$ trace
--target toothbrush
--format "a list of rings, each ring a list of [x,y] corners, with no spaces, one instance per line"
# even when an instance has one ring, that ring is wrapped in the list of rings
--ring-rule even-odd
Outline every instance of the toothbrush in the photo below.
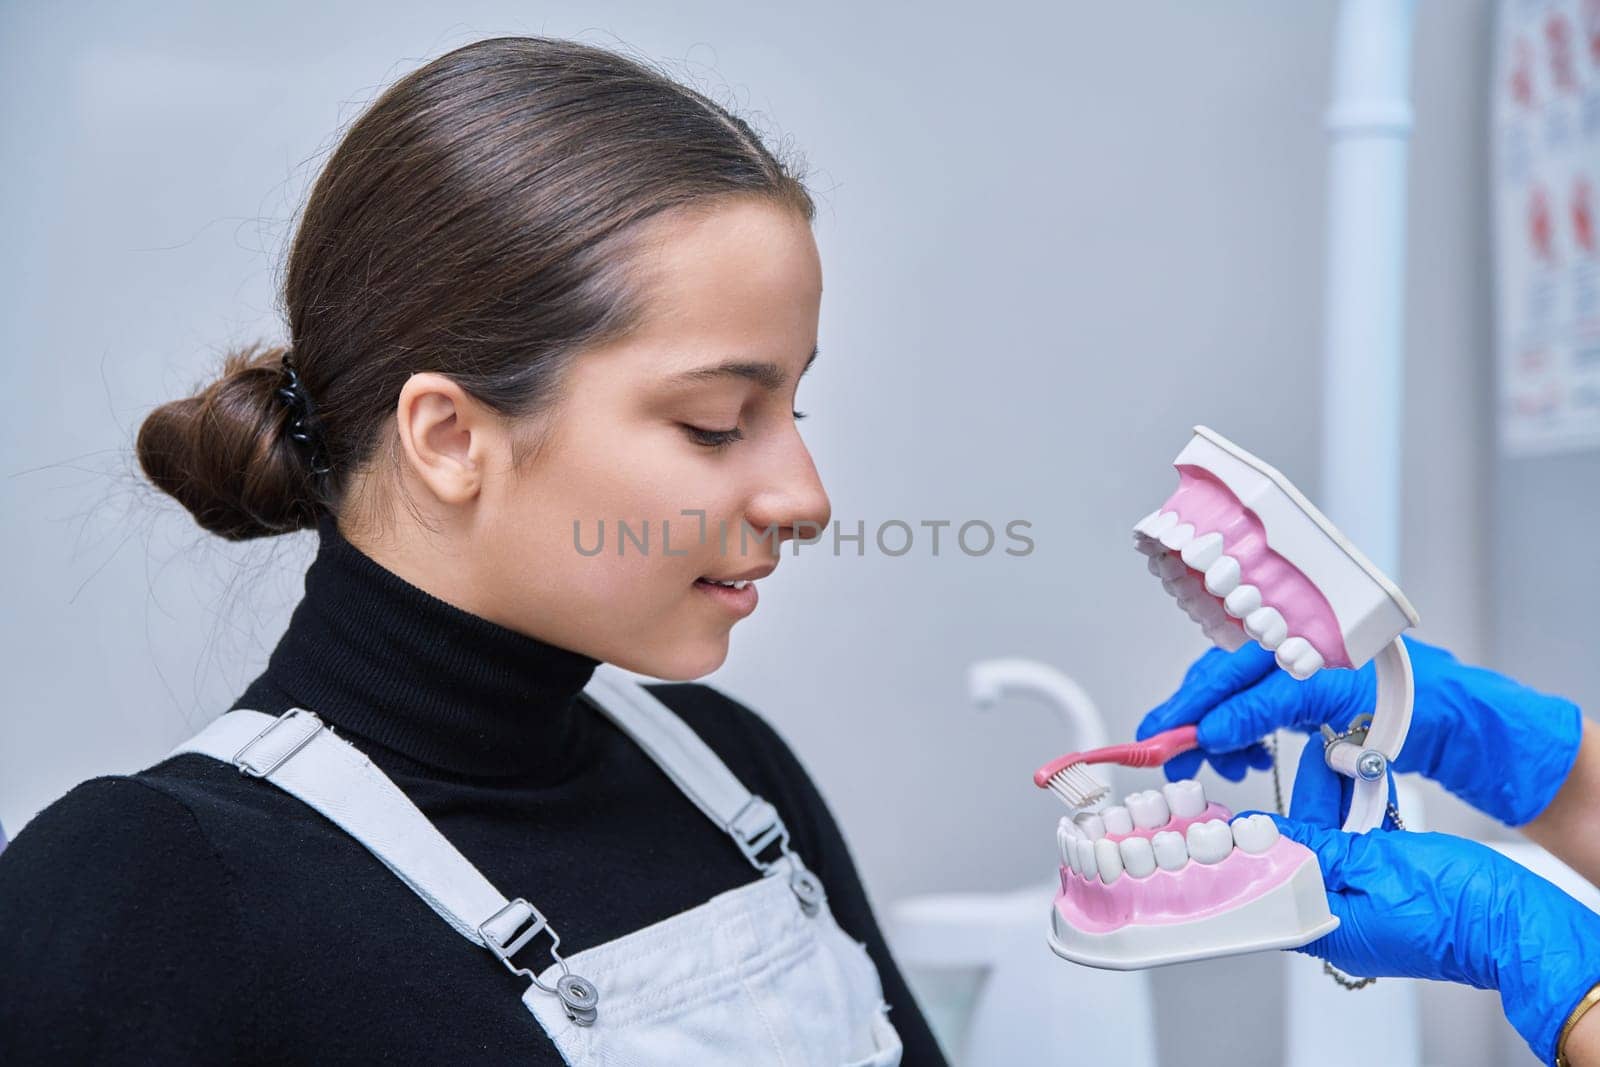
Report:
[[[1197,747],[1197,727],[1186,725],[1158,733],[1143,741],[1066,754],[1049,762],[1034,773],[1033,779],[1037,787],[1051,790],[1072,809],[1086,807],[1110,793],[1109,787],[1094,777],[1085,767],[1090,764],[1116,764],[1130,767],[1145,768],[1164,763],[1177,755]]]

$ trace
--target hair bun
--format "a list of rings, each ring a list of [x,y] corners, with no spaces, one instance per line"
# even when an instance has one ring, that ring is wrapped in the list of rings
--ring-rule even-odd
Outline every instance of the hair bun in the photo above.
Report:
[[[195,395],[159,406],[146,417],[137,435],[136,452],[145,475],[160,489],[182,504],[203,528],[226,539],[237,541],[313,528],[324,507],[305,457],[286,431],[291,412],[276,393],[283,382],[283,359],[288,347],[252,345],[226,355],[220,376]]]

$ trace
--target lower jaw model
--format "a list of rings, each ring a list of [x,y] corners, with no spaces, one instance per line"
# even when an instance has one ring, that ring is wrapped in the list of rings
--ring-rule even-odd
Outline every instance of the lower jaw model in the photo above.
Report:
[[[1255,814],[1230,823],[1231,811],[1207,800],[1200,782],[1190,779],[1129,795],[1124,804],[1062,818],[1057,828],[1061,888],[1052,913],[1051,946],[1059,955],[1090,966],[1124,970],[1307,943],[1338,925],[1328,909],[1316,857],[1301,845],[1281,836],[1270,816]]]
[[[1411,715],[1412,675],[1401,633],[1419,620],[1408,600],[1282,474],[1212,430],[1200,426],[1176,459],[1180,484],[1165,504],[1134,526],[1134,543],[1164,587],[1216,645],[1232,651],[1252,639],[1273,652],[1279,667],[1302,680],[1323,669],[1354,669],[1376,659],[1378,695],[1370,726],[1326,747],[1328,766],[1356,780],[1346,830],[1362,833],[1380,824],[1387,804],[1387,769],[1403,743]],[[1049,943],[1056,954],[1086,965],[1123,970],[1306,944],[1337,927],[1314,854],[1280,834],[1269,816],[1256,814],[1231,822],[1231,811],[1206,799],[1201,783],[1191,779],[1128,795],[1122,805],[1079,811],[1058,824],[1061,888],[1053,908]]]

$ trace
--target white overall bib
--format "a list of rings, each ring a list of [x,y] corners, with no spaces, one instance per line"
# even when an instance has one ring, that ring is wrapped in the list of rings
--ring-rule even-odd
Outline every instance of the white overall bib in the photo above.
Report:
[[[615,667],[601,663],[583,692],[663,769],[682,792],[730,837],[763,876],[653,925],[563,959],[555,927],[523,897],[509,900],[451,845],[393,782],[353,745],[334,735],[312,711],[295,707],[277,717],[244,708],[225,713],[169,755],[196,752],[236,765],[245,774],[262,777],[308,804],[362,843],[468,941],[494,954],[514,973],[531,980],[521,1000],[569,1065],[631,1067],[662,1064],[815,1067],[898,1067],[903,1045],[888,1018],[877,971],[864,948],[837,927],[818,879],[789,848],[787,830],[773,806],[744,787],[696,733],[648,691]],[[552,963],[537,972],[512,958],[542,934]]]

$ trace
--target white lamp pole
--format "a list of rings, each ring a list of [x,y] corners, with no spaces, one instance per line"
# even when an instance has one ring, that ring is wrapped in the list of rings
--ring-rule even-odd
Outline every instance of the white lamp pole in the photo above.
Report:
[[[1414,0],[1343,0],[1339,8],[1333,63],[1332,101],[1325,120],[1330,136],[1324,309],[1325,327],[1321,506],[1333,521],[1384,573],[1399,581],[1407,164],[1412,115],[1409,90]],[[1290,1067],[1348,1067],[1354,1023],[1361,1043],[1388,1067],[1416,1067],[1421,1057],[1417,988],[1411,981],[1387,978],[1357,992],[1339,988],[1314,958],[1286,953],[1288,1003],[1285,1061]]]

